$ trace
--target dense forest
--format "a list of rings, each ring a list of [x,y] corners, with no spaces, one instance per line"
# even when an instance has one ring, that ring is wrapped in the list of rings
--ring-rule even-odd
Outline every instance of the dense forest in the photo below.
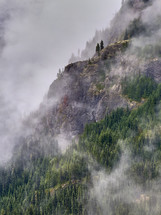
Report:
[[[161,215],[161,108],[161,79],[160,70],[161,66],[160,59],[161,49],[158,30],[160,26],[160,15],[152,25],[144,23],[139,12],[152,5],[152,0],[136,1],[130,0],[122,2],[122,7],[115,17],[112,23],[114,27],[102,33],[105,37],[107,32],[109,38],[103,43],[101,38],[102,47],[98,49],[99,43],[95,43],[96,51],[92,58],[83,62],[71,63],[63,71],[59,71],[57,80],[51,85],[49,94],[57,95],[61,89],[60,83],[65,84],[64,93],[56,109],[51,108],[47,116],[43,115],[40,126],[37,126],[33,133],[24,137],[17,137],[17,143],[14,148],[12,159],[5,165],[0,165],[0,215],[108,215]],[[72,139],[66,150],[60,151],[59,142],[55,137],[55,129],[64,125],[68,118],[71,120],[71,125],[84,130]],[[104,117],[93,117],[95,112],[90,105],[87,109],[89,113],[85,115],[85,109],[81,109],[84,104],[80,100],[90,100],[88,105],[98,103],[97,107],[101,109]],[[78,121],[74,121],[72,117],[73,111],[76,117],[84,119],[90,114],[93,118],[85,125],[79,121],[81,125],[77,125]],[[124,11],[135,12],[126,26],[122,26],[121,20],[125,20]],[[142,43],[143,33],[146,39],[145,47]],[[70,103],[77,103],[70,110]],[[157,40],[152,37],[157,32]],[[94,39],[89,46],[93,47]],[[70,77],[69,73],[73,75],[74,79]],[[71,83],[65,80],[72,79]],[[46,110],[42,104],[41,109]],[[50,139],[46,138],[50,133]],[[87,48],[86,52],[92,51]],[[53,119],[54,113],[57,117]],[[39,115],[39,110],[35,115]],[[59,120],[63,123],[58,124]],[[104,47],[108,42],[108,46]],[[77,93],[73,93],[74,89]]]
[[[99,204],[95,201],[90,199],[89,192],[92,186],[92,171],[98,171],[103,168],[107,175],[110,175],[112,171],[116,168],[123,153],[123,149],[128,148],[132,161],[128,168],[127,176],[133,180],[145,189],[148,189],[149,184],[160,177],[160,164],[161,160],[160,141],[160,120],[158,116],[160,113],[159,107],[161,98],[161,85],[156,85],[153,81],[148,78],[140,76],[129,81],[124,90],[124,95],[135,99],[135,86],[142,93],[138,95],[137,100],[146,99],[143,104],[138,103],[138,107],[133,110],[120,108],[107,115],[102,121],[90,124],[86,126],[83,133],[79,138],[79,143],[73,142],[64,154],[58,152],[56,145],[50,147],[55,147],[53,151],[57,152],[47,156],[39,153],[32,156],[27,164],[22,162],[22,155],[25,147],[25,154],[29,149],[27,146],[23,146],[22,151],[17,154],[17,158],[10,167],[6,168],[1,167],[0,172],[1,175],[0,180],[0,202],[1,214],[85,214],[90,214],[90,207],[95,207],[95,214],[102,214]],[[117,205],[110,203],[113,208],[113,214],[128,214],[135,209],[137,214],[142,214],[138,211],[142,210],[145,214],[149,214],[149,210],[153,210],[140,205],[139,206],[134,203],[130,205],[111,195],[111,201],[116,201]],[[153,197],[151,197],[152,204],[148,207],[153,207]],[[152,130],[155,124],[155,132]],[[150,136],[150,132],[154,132],[152,136]],[[145,148],[150,146],[151,150]],[[124,142],[123,146],[120,141]],[[143,123],[144,120],[148,123]],[[136,86],[136,79],[138,84]]]

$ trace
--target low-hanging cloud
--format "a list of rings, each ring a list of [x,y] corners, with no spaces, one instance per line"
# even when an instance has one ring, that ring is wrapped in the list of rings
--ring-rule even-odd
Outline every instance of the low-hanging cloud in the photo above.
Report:
[[[1,138],[0,149],[1,153],[3,156],[2,160],[11,155],[12,144],[13,138],[19,131],[22,119],[32,111],[38,108],[38,106],[42,100],[43,96],[47,91],[49,86],[56,77],[58,70],[66,65],[72,52],[83,46],[88,38],[92,36],[96,28],[102,28],[108,24],[113,14],[120,6],[120,1],[115,0],[114,2],[109,4],[104,0],[101,4],[99,1],[93,2],[92,0],[86,1],[84,0],[80,2],[72,0],[68,1],[55,1],[49,0],[45,1],[41,0],[12,0],[0,0],[0,78],[0,105],[0,122],[1,120],[0,129]]]
[[[133,157],[130,148],[127,144],[129,140],[126,140],[119,140],[118,143],[121,147],[122,151],[122,155],[118,165],[113,170],[110,174],[104,169],[99,170],[91,170],[92,174],[92,186],[89,192],[89,201],[87,205],[88,214],[104,214],[102,215],[111,214],[136,214],[140,215],[143,214],[147,215],[152,214],[158,215],[161,209],[160,207],[161,203],[160,190],[160,177],[156,177],[156,178],[149,181],[144,179],[143,183],[141,183],[135,179],[142,174],[141,172],[138,176],[135,172],[132,176],[132,170],[134,166],[138,164],[143,159],[138,157],[136,158]],[[160,137],[160,123],[154,127],[151,124],[151,126],[145,135],[147,139],[146,140],[144,148],[144,151],[147,152],[153,153],[153,157],[155,158],[157,152],[157,148],[155,151],[155,143],[158,139],[158,134]],[[148,123],[145,127],[149,127]]]
[[[154,0],[152,5],[143,11],[142,20],[144,23],[149,24],[156,24],[154,23],[158,20],[158,16],[160,16],[161,6],[161,4],[159,0]]]

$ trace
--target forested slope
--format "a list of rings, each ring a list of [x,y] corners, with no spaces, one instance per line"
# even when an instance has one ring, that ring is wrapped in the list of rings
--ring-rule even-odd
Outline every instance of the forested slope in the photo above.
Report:
[[[31,215],[63,215],[84,215],[157,215],[161,215],[161,113],[160,109],[161,101],[161,56],[160,21],[160,17],[156,10],[156,20],[148,21],[152,10],[154,16],[154,6],[160,5],[159,1],[129,0],[124,2],[121,9],[113,21],[113,26],[108,34],[111,39],[108,45],[95,53],[90,59],[73,63],[65,67],[64,71],[59,73],[57,78],[51,85],[48,92],[39,109],[30,115],[24,122],[24,127],[30,131],[28,135],[17,137],[12,159],[0,168],[0,215],[16,214]],[[123,17],[128,19],[126,24],[117,29]],[[132,16],[128,15],[131,10]]]
[[[126,170],[127,182],[124,186],[128,186],[130,190],[133,183],[138,185],[142,191],[148,193],[148,199],[146,204],[150,204],[148,208],[140,203],[138,204],[134,201],[129,204],[124,199],[122,195],[115,196],[115,193],[111,193],[111,196],[106,199],[107,202],[111,200],[109,211],[115,211],[109,214],[129,214],[135,211],[135,214],[141,214],[140,210],[147,214],[152,210],[154,214],[158,214],[154,205],[160,203],[160,200],[154,197],[155,193],[152,188],[154,183],[160,178],[160,165],[161,161],[160,140],[161,136],[160,129],[160,120],[158,116],[160,115],[161,85],[154,84],[156,89],[151,92],[144,103],[139,105],[139,107],[133,110],[125,109],[118,109],[109,114],[101,121],[86,126],[82,135],[80,136],[78,144],[74,143],[70,146],[64,154],[57,153],[49,156],[45,156],[38,154],[32,157],[27,165],[19,161],[22,152],[16,156],[18,160],[8,169],[1,168],[1,177],[0,184],[1,196],[0,200],[1,214],[91,214],[103,214],[98,201],[92,197],[90,191],[93,185],[93,174],[95,174],[96,180],[101,180],[98,172],[104,169],[104,174],[108,177],[117,169],[120,162],[121,156],[124,156],[124,152],[127,150],[131,160]],[[144,78],[140,76],[140,88],[144,93],[149,91],[152,88],[147,88],[141,89],[144,82]],[[118,189],[123,189],[122,184],[114,189],[117,194]],[[128,87],[133,87],[133,83],[129,83]],[[26,153],[29,149],[26,145],[25,151]],[[91,212],[95,206],[95,211]]]

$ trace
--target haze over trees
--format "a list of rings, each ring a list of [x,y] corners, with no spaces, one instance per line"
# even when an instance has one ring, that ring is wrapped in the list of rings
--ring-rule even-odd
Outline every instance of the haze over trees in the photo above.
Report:
[[[159,0],[154,1],[136,0],[123,1],[121,9],[116,15],[108,32],[109,44],[107,45],[103,38],[94,44],[93,56],[85,60],[71,63],[58,72],[57,78],[51,85],[48,92],[38,110],[33,113],[23,122],[21,135],[17,135],[14,141],[16,142],[12,158],[6,165],[0,166],[0,215],[18,214],[29,215],[100,215],[104,214],[115,215],[161,215],[161,209],[161,112],[160,108],[161,102],[161,74],[160,35],[157,30],[161,28],[160,12],[155,9],[161,5]],[[153,15],[156,21],[152,20],[149,15]]]

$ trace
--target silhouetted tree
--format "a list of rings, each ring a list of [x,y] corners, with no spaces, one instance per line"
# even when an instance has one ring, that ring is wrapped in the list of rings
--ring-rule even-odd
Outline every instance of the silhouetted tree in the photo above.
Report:
[[[96,52],[99,56],[100,52],[100,47],[99,43],[97,43],[96,48]]]
[[[97,52],[99,56],[100,49],[100,47],[99,43],[97,43],[96,48],[96,54]]]
[[[104,49],[104,43],[101,39],[100,48],[101,50]]]

